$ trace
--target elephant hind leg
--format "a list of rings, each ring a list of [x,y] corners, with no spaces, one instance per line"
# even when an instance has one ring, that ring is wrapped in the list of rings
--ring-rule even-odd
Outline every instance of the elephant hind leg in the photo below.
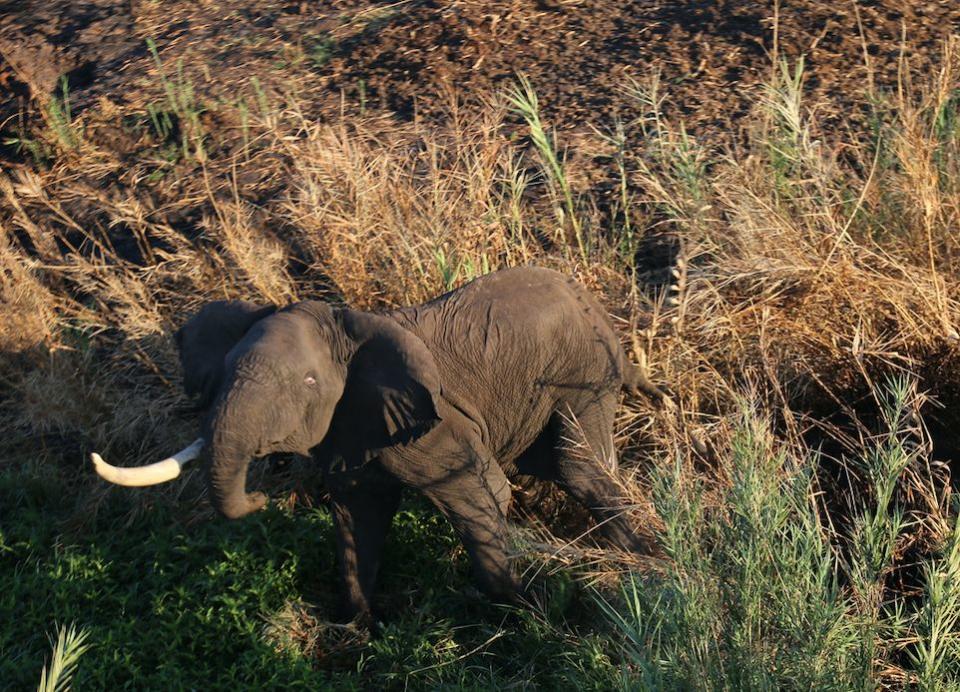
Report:
[[[558,432],[556,443],[556,480],[565,490],[590,511],[599,526],[598,531],[614,544],[625,550],[640,553],[649,553],[649,539],[642,535],[629,517],[623,490],[616,478],[616,452],[613,441],[613,431],[615,404],[611,396],[611,401],[601,400],[583,408],[577,413],[569,411],[555,413],[553,422]]]
[[[349,619],[369,619],[371,615],[371,604],[384,543],[401,498],[402,486],[384,473],[368,471],[358,476],[351,474],[328,476],[327,482],[331,497],[331,509],[335,526],[338,560],[345,593],[347,615]]]

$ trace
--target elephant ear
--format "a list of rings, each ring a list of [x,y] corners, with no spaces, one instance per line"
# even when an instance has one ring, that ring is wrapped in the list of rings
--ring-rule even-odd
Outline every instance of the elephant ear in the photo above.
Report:
[[[430,431],[440,420],[437,403],[441,391],[439,375],[433,356],[419,337],[385,316],[346,310],[340,312],[345,334],[357,346],[347,365],[347,376],[343,395],[337,407],[332,425],[339,451],[368,460],[384,448],[410,443]]]
[[[246,301],[215,301],[207,304],[178,330],[175,335],[184,377],[184,389],[188,396],[197,397],[197,406],[201,409],[206,408],[213,401],[222,383],[225,357],[255,323],[276,311],[276,306],[258,304]]]

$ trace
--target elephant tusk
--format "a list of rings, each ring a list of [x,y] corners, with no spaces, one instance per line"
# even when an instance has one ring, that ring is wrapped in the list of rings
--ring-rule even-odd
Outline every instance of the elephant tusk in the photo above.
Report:
[[[105,462],[100,455],[94,452],[90,456],[97,474],[109,482],[119,485],[130,487],[141,487],[154,485],[166,482],[179,476],[182,465],[198,457],[205,443],[203,438],[199,438],[187,447],[168,458],[152,464],[136,467],[116,467]]]

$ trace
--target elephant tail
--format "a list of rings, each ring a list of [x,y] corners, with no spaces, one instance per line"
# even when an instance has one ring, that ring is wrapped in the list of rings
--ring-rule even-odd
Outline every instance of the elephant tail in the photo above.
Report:
[[[645,397],[658,409],[666,408],[671,410],[675,405],[669,394],[650,379],[648,372],[646,353],[642,347],[636,331],[631,331],[632,349],[639,364],[633,363],[628,356],[626,350],[621,347],[621,354],[622,390],[635,397],[641,395]]]
[[[641,346],[634,324],[631,334],[633,351],[639,365],[632,363],[624,351],[622,355],[623,390],[634,396],[643,395],[657,408],[674,408],[674,402],[666,391],[652,382],[649,378],[645,352]],[[665,310],[669,327],[674,332],[679,331],[683,321],[686,305],[685,297],[687,286],[687,263],[686,250],[682,241],[678,238],[678,246],[667,276],[667,285],[662,294],[662,306]],[[654,335],[655,327],[651,326],[646,330],[648,335]]]
[[[645,368],[634,364],[624,354],[623,377],[622,389],[632,396],[644,396],[657,408],[671,407],[673,403],[671,398],[665,391],[650,380]]]

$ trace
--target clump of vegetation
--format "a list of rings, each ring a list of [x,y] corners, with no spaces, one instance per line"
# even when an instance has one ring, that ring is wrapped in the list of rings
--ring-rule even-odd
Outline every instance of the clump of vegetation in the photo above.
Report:
[[[918,443],[914,418],[918,396],[911,383],[899,379],[884,394],[884,429],[852,464],[868,478],[866,500],[858,492],[847,499],[858,508],[847,531],[834,525],[821,496],[819,457],[806,451],[783,448],[754,408],[745,408],[733,432],[728,455],[721,462],[717,486],[688,472],[679,460],[654,473],[653,500],[664,525],[662,544],[669,559],[663,572],[633,575],[624,582],[621,598],[610,602],[600,595],[598,603],[623,637],[623,647],[642,686],[651,689],[871,689],[883,685],[898,654],[907,653],[916,673],[900,672],[903,682],[919,683],[923,689],[951,689],[959,680],[960,631],[956,630],[955,533],[958,517],[949,513],[950,498],[929,497],[929,447]],[[924,567],[924,597],[908,606],[892,580],[906,536],[909,513],[917,520],[943,522],[937,539],[944,541],[942,556],[932,557]],[[913,491],[929,503],[925,512],[909,512],[901,498]]]
[[[538,98],[533,86],[526,77],[520,75],[519,86],[506,95],[509,103],[528,125],[532,143],[540,158],[544,175],[553,196],[557,198],[556,210],[561,232],[567,224],[572,228],[577,248],[585,261],[588,256],[588,247],[569,181],[566,174],[563,154],[558,151],[554,136],[549,133],[541,119]],[[562,232],[560,247],[567,247]]]
[[[957,136],[960,47],[951,41],[931,83],[866,94],[870,122],[830,128],[804,105],[802,63],[777,67],[739,146],[719,151],[664,114],[670,92],[654,75],[630,89],[647,114],[637,122],[600,123],[614,196],[594,189],[541,119],[535,86],[528,81],[483,109],[455,110],[445,125],[357,116],[319,121],[295,91],[279,96],[252,79],[246,96],[216,106],[225,127],[207,133],[188,69],[158,79],[150,119],[157,140],[171,139],[177,122],[181,157],[202,164],[190,173],[172,165],[157,179],[155,151],[119,154],[97,140],[95,111],[86,111],[81,147],[56,146],[50,132],[49,164],[0,172],[0,375],[2,379],[0,476],[0,611],[13,614],[0,629],[0,679],[32,686],[48,649],[42,635],[50,621],[81,621],[92,646],[75,669],[78,687],[111,688],[133,679],[148,687],[430,686],[584,688],[950,687],[958,678],[958,527],[947,467],[932,452],[930,438],[956,426],[960,268],[960,140]],[[618,437],[625,493],[659,536],[662,554],[643,559],[615,554],[591,543],[590,527],[527,523],[517,529],[518,563],[533,580],[530,609],[502,610],[471,597],[465,559],[449,526],[422,501],[410,498],[396,521],[385,565],[383,625],[374,637],[336,624],[331,524],[308,468],[290,459],[259,463],[254,481],[278,499],[269,510],[236,524],[212,521],[196,470],[168,486],[136,492],[98,485],[83,456],[95,448],[121,463],[157,456],[195,436],[195,421],[182,399],[173,330],[200,303],[225,297],[286,302],[310,296],[375,308],[420,302],[489,270],[535,262],[575,276],[601,297],[636,353],[673,392],[677,406],[656,413],[639,401],[624,402]],[[660,297],[680,254],[686,262],[684,295],[676,306]],[[63,134],[80,130],[70,111],[61,108]]]

